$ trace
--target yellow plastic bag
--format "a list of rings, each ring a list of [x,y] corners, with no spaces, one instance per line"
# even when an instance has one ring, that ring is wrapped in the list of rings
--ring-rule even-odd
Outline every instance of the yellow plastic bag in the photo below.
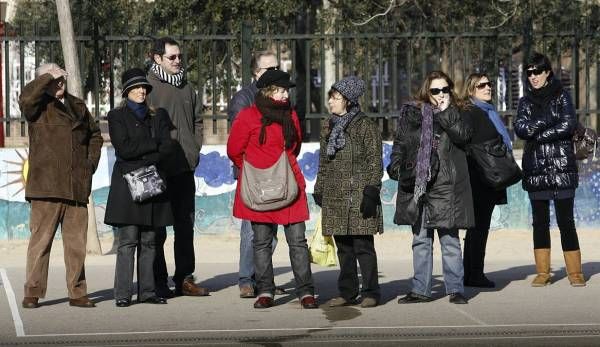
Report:
[[[335,244],[332,236],[323,236],[321,224],[321,214],[319,214],[316,223],[314,232],[309,243],[309,250],[311,262],[319,265],[328,267],[336,265],[336,253]]]

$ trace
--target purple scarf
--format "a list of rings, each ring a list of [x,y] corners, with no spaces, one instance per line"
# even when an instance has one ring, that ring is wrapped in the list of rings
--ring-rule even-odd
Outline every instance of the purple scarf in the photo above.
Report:
[[[438,108],[434,109],[429,103],[422,103],[421,108],[422,120],[421,125],[420,142],[417,157],[415,184],[413,197],[414,201],[418,203],[420,198],[426,191],[427,182],[431,179],[431,172],[430,168],[432,147],[433,143],[433,114],[439,112]],[[403,115],[405,107],[410,106],[418,107],[417,102],[410,102],[404,104],[400,114]]]

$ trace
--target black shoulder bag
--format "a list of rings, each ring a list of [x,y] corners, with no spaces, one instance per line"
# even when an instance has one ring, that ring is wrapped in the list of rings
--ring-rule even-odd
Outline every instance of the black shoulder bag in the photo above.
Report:
[[[470,155],[475,161],[477,170],[484,183],[497,190],[502,190],[520,181],[522,177],[522,173],[511,152],[503,141],[501,135],[491,140],[485,141],[481,143],[471,144],[467,148]]]

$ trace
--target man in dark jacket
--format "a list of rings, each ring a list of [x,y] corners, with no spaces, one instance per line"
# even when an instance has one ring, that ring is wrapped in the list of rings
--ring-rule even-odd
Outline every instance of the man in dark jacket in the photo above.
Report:
[[[234,94],[228,105],[228,119],[232,123],[241,110],[252,105],[255,100],[255,96],[258,91],[256,86],[256,82],[265,71],[272,70],[278,70],[279,66],[275,54],[269,51],[259,51],[254,54],[251,60],[251,68],[253,76],[253,81]],[[240,294],[240,298],[251,298],[255,297],[254,269],[253,252],[253,232],[249,221],[243,220],[241,225],[240,238],[239,282]],[[273,238],[272,250],[274,251],[277,244],[277,239]],[[283,289],[277,287],[276,294],[283,294]],[[233,166],[234,173],[237,177],[237,168]]]
[[[50,249],[59,223],[61,226],[61,233],[63,241],[69,304],[78,307],[95,307],[94,303],[88,299],[84,265],[85,261],[88,217],[87,204],[91,189],[92,176],[98,164],[103,141],[98,126],[87,109],[84,101],[71,95],[66,92],[66,79],[67,73],[55,63],[41,65],[36,71],[36,78],[25,86],[19,100],[21,112],[28,122],[29,138],[29,169],[26,182],[25,197],[31,204],[30,227],[31,233],[28,248],[24,297],[21,305],[25,308],[37,308],[39,299],[46,295]]]
[[[148,97],[148,102],[152,107],[166,109],[173,124],[171,136],[177,143],[175,154],[171,157],[168,164],[167,190],[170,197],[174,219],[174,241],[175,273],[173,277],[176,295],[205,296],[209,294],[208,289],[197,286],[194,281],[195,259],[193,239],[195,214],[195,187],[194,170],[198,164],[203,135],[203,122],[201,116],[201,105],[198,101],[196,93],[187,82],[182,64],[182,56],[177,42],[171,38],[166,37],[155,40],[151,54],[153,63],[148,74],[148,80],[154,90]],[[166,237],[166,229],[156,235],[157,246],[154,270],[157,297],[173,297],[172,293],[168,286],[168,275],[163,248]]]

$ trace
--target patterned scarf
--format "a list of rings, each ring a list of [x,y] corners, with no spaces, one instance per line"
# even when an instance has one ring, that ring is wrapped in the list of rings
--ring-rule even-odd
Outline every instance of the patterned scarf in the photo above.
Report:
[[[182,67],[177,74],[172,75],[165,72],[163,68],[159,64],[153,63],[151,70],[159,79],[172,85],[178,88],[182,84],[185,79],[184,73],[184,69]]]
[[[512,145],[510,137],[508,132],[497,111],[493,104],[478,100],[474,98],[470,98],[472,103],[486,112],[489,119],[491,121],[498,132],[502,137],[504,142],[509,150],[512,151]]]
[[[429,103],[421,103],[421,109],[422,119],[421,126],[420,141],[417,156],[415,184],[413,199],[418,205],[421,196],[425,194],[427,182],[431,181],[431,155],[433,144],[433,114],[439,112],[438,108],[434,109]],[[405,107],[410,106],[418,107],[418,104],[414,102],[410,102],[403,105],[403,108],[400,113],[402,116]]]
[[[329,135],[326,151],[327,151],[327,155],[331,157],[335,155],[337,151],[341,150],[345,145],[345,139],[344,132],[347,127],[354,117],[361,111],[359,105],[355,103],[345,115],[341,116],[334,115],[330,120],[330,128],[332,129]]]
[[[290,149],[299,141],[296,128],[292,120],[291,115],[292,110],[290,105],[289,100],[282,102],[263,96],[260,92],[256,94],[255,103],[257,107],[262,115],[261,122],[261,131],[259,137],[259,142],[262,146],[266,141],[266,127],[274,123],[280,124],[282,128],[282,134],[284,138],[286,149]]]

